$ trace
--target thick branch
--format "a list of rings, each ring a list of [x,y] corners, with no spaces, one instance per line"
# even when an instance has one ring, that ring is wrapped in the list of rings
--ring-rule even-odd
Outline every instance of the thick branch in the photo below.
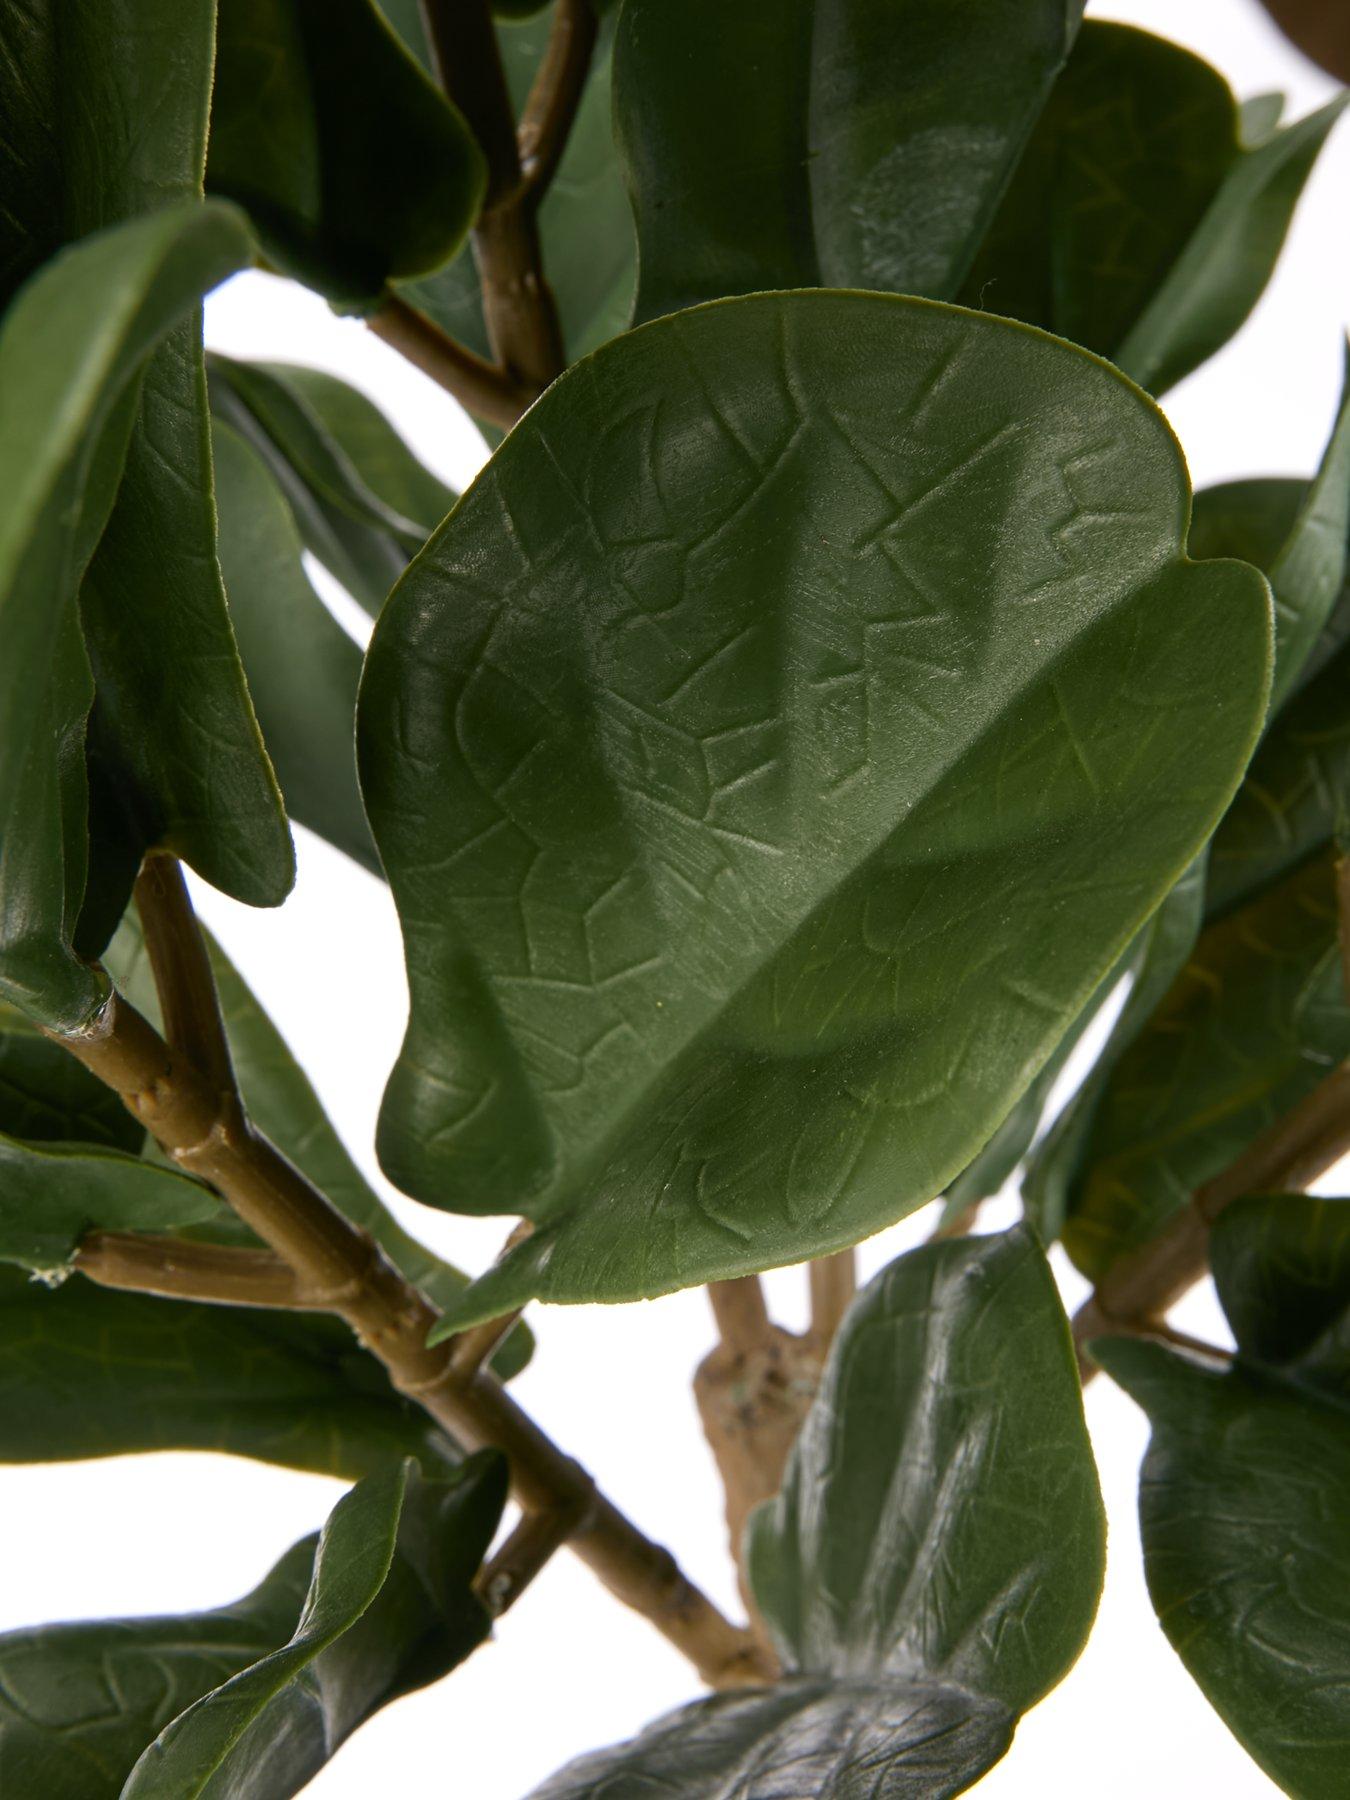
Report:
[[[514,425],[542,388],[519,380],[478,356],[441,330],[430,318],[392,292],[366,321],[369,329],[448,392],[473,415],[505,430]]]
[[[220,1246],[170,1237],[144,1237],[129,1233],[97,1231],[87,1234],[75,1254],[74,1265],[86,1277],[107,1288],[218,1304],[297,1309],[315,1306],[293,1269],[270,1250]]]
[[[1207,1270],[1210,1225],[1232,1201],[1252,1193],[1305,1191],[1350,1151],[1350,1064],[1340,1065],[1294,1108],[1251,1143],[1228,1167],[1197,1191],[1192,1205],[1176,1216],[1156,1239],[1115,1263],[1076,1315],[1072,1326],[1085,1382],[1097,1372],[1084,1347],[1092,1338],[1160,1319]]]
[[[113,1089],[179,1166],[209,1183],[296,1274],[308,1303],[337,1313],[384,1365],[394,1384],[469,1448],[497,1447],[509,1458],[514,1495],[527,1512],[561,1513],[574,1520],[569,1544],[619,1598],[645,1616],[685,1653],[713,1686],[733,1686],[771,1679],[773,1669],[748,1632],[729,1623],[683,1575],[667,1551],[648,1540],[602,1495],[581,1467],[562,1453],[486,1371],[463,1381],[453,1369],[451,1344],[428,1347],[425,1340],[438,1315],[428,1301],[390,1264],[371,1237],[342,1216],[277,1149],[253,1130],[233,1096],[223,1097],[200,1072],[174,1052],[134,1008],[114,992],[92,1028],[58,1040]]]

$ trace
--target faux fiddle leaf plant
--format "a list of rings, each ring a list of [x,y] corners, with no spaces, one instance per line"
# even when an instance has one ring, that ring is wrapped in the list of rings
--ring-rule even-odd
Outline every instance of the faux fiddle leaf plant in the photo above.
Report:
[[[1104,1366],[1152,1417],[1141,1500],[1147,1584],[1182,1661],[1238,1739],[1290,1796],[1338,1793],[1350,1715],[1343,1521],[1350,1515],[1345,1204],[1305,1194],[1349,1147],[1350,406],[1343,400],[1318,471],[1196,494],[1157,397],[1229,340],[1259,298],[1340,101],[1288,124],[1182,48],[1058,0],[718,0],[218,0],[0,4],[0,1459],[39,1463],[170,1448],[223,1450],[352,1481],[320,1538],[294,1547],[243,1601],[180,1617],[33,1626],[0,1638],[0,1792],[86,1799],[295,1794],[372,1711],[462,1663],[563,1546],[685,1654],[710,1693],[544,1781],[540,1800],[660,1793],[727,1800],[936,1800],[977,1783],[1084,1646],[1101,1590],[1104,1527],[1080,1390]],[[380,1110],[378,1159],[412,1204],[517,1220],[499,1262],[470,1279],[416,1241],[367,1183],[265,1010],[196,920],[181,865],[245,903],[279,905],[293,875],[292,819],[389,884],[404,937],[411,1016]],[[505,1385],[531,1354],[531,1302],[620,1302],[705,1286],[720,1339],[694,1380],[725,1500],[748,1622],[724,1615],[520,1406]],[[479,421],[495,450],[461,498],[418,462],[377,402],[326,370],[205,355],[202,296],[248,263],[304,283],[408,357]],[[1165,1324],[1169,1304],[1212,1267],[1237,1349],[1195,1345]],[[934,1235],[855,1292],[855,1246],[937,1201]],[[1129,991],[1074,1099],[1044,1132],[1048,1089],[1122,983]],[[769,1320],[760,1273],[807,1263],[812,1323],[796,1335]],[[1058,1238],[1096,1288],[1069,1328],[1045,1251]],[[1026,1222],[973,1236],[981,1203],[1021,1170]],[[374,618],[364,653],[321,599],[315,563]]]

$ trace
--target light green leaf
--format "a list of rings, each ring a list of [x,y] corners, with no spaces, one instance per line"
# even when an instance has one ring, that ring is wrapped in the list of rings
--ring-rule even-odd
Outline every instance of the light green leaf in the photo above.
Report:
[[[639,242],[639,321],[705,300],[762,290],[815,286],[878,289],[947,299],[955,296],[1072,42],[1082,10],[1080,0],[980,0],[963,8],[958,30],[945,0],[785,0],[772,8],[728,7],[719,0],[628,0],[619,17],[615,56],[615,125],[632,192]]]
[[[467,1587],[500,1505],[500,1468],[492,1458],[470,1462],[452,1484],[422,1482],[397,1466],[363,1484],[340,1502],[322,1534],[296,1544],[252,1593],[234,1604],[204,1613],[34,1627],[0,1637],[0,1779],[8,1793],[102,1800],[117,1794],[245,1793],[279,1800],[298,1791],[362,1719],[401,1692],[444,1673],[483,1637],[486,1621]],[[292,1673],[258,1709],[258,1689],[274,1683],[288,1658]],[[215,1753],[218,1774],[202,1787],[199,1767]],[[251,1699],[254,1712],[248,1737],[238,1738]],[[174,1760],[167,1787],[159,1773],[167,1756]],[[236,1742],[221,1745],[234,1726]]]
[[[103,983],[70,948],[84,883],[83,727],[93,690],[70,603],[112,504],[131,427],[135,384],[150,350],[195,309],[199,296],[247,259],[250,241],[233,211],[188,202],[95,235],[52,260],[11,304],[0,330],[0,385],[7,399],[0,421],[0,619],[6,650],[0,677],[0,813],[26,820],[23,837],[9,833],[0,852],[0,994],[56,1028],[76,1028],[102,1003]]]
[[[506,1465],[494,1452],[466,1463],[451,1484],[422,1487],[408,1463],[369,1477],[340,1501],[318,1542],[308,1594],[290,1641],[232,1676],[173,1720],[143,1753],[122,1790],[123,1800],[195,1800],[198,1795],[265,1793],[283,1800],[301,1790],[357,1726],[383,1703],[443,1675],[467,1657],[488,1635],[489,1619],[470,1586],[500,1520],[506,1497]]]
[[[230,426],[217,419],[214,430],[220,561],[230,596],[231,615],[259,720],[291,817],[325,838],[374,874],[381,872],[357,787],[354,742],[356,695],[363,655],[316,594],[303,569],[301,545],[290,509],[259,456]]]
[[[0,1463],[39,1463],[164,1450],[216,1450],[325,1474],[358,1477],[396,1457],[415,1455],[430,1472],[458,1462],[461,1452],[418,1406],[395,1393],[377,1360],[358,1347],[347,1326],[326,1315],[188,1303],[105,1290],[74,1274],[56,1289],[34,1282],[16,1269],[0,1268]]]
[[[524,1211],[540,1227],[455,1309],[466,1322],[535,1294],[554,1299],[632,1298],[841,1248],[933,1197],[988,1139],[1209,831],[1237,780],[1264,712],[1269,612],[1262,580],[1243,565],[1183,561],[1186,484],[1173,440],[1150,403],[1094,358],[1022,327],[898,297],[809,293],[731,301],[660,321],[605,346],[532,408],[393,594],[376,627],[359,703],[362,791],[403,922],[413,1002],[409,1033],[384,1102],[379,1151],[397,1184],[431,1203],[474,1212]]]
[[[389,1257],[438,1307],[449,1307],[464,1290],[468,1277],[436,1256],[404,1230],[363,1178],[326,1114],[312,1084],[264,1009],[220,948],[208,935],[207,941],[236,1076],[248,1113],[258,1128],[312,1180],[347,1217],[371,1232]],[[108,968],[118,989],[154,1022],[159,1020],[159,1004],[135,916],[128,916],[108,953]],[[527,1327],[517,1324],[493,1358],[493,1370],[507,1380],[528,1362],[533,1342]]]
[[[417,65],[371,0],[219,0],[216,71],[206,178],[209,189],[242,205],[250,214],[266,253],[275,264],[347,308],[375,303],[389,281],[430,273],[455,255],[476,215],[484,187],[484,162],[463,119]]]
[[[1001,1709],[956,1689],[794,1679],[765,1690],[717,1695],[663,1716],[630,1742],[580,1758],[535,1790],[529,1800],[635,1800],[648,1794],[700,1800],[783,1800],[783,1796],[811,1796],[813,1800],[946,1800],[966,1790],[1007,1751],[1013,1724]]]
[[[1239,152],[1236,102],[1219,72],[1178,45],[1129,26],[1088,19],[1046,104],[961,293],[965,303],[1041,326],[1116,361],[1118,349],[1198,226]]]
[[[896,1261],[857,1296],[831,1352],[821,1387],[788,1464],[781,1494],[752,1517],[748,1539],[749,1582],[785,1665],[784,1680],[764,1693],[717,1696],[665,1716],[630,1743],[582,1759],[539,1788],[534,1800],[575,1800],[657,1793],[709,1800],[936,1800],[963,1792],[1006,1752],[1018,1715],[1058,1681],[1080,1652],[1095,1613],[1104,1567],[1104,1523],[1068,1328],[1048,1266],[1030,1234],[1021,1228],[1002,1236],[928,1246]]]
[[[631,317],[636,276],[636,238],[611,124],[611,82],[612,24],[603,18],[589,74],[560,165],[539,208],[538,225],[547,280],[556,303],[568,357],[575,359],[626,328]],[[483,314],[478,273],[470,250],[435,276],[407,285],[405,295],[454,336],[481,355],[491,355]],[[535,9],[536,18],[504,24],[497,32],[509,93],[519,116],[547,44],[553,10]],[[410,48],[425,61],[427,49],[418,0],[381,0],[383,8]]]
[[[1070,1193],[1064,1243],[1078,1266],[1094,1280],[1119,1256],[1153,1236],[1199,1187],[1311,1089],[1350,1048],[1350,1015],[1342,990],[1332,872],[1324,854],[1258,897],[1206,927],[1187,966],[1111,1074],[1100,1097]]]
[[[1238,155],[1200,223],[1113,358],[1123,371],[1151,391],[1160,395],[1211,356],[1241,326],[1265,288],[1278,257],[1302,189],[1324,143],[1347,103],[1344,94]]]
[[[1092,1353],[1150,1414],[1154,1434],[1141,1472],[1140,1513],[1149,1588],[1160,1622],[1189,1671],[1241,1743],[1285,1792],[1302,1800],[1333,1800],[1344,1791],[1347,1680],[1344,1646],[1350,1634],[1350,1574],[1344,1552],[1350,1469],[1350,1202],[1297,1195],[1240,1200],[1219,1218],[1213,1232],[1214,1277],[1239,1346],[1231,1366],[1209,1365],[1150,1343],[1112,1338],[1092,1344]]]
[[[1020,1714],[1056,1685],[1075,1661],[1092,1627],[1104,1572],[1105,1525],[1066,1320],[1047,1263],[1031,1233],[1022,1227],[998,1236],[931,1244],[900,1258],[865,1288],[851,1308],[787,1467],[781,1493],[752,1516],[746,1564],[753,1593],[787,1667],[804,1674],[946,1683]]]

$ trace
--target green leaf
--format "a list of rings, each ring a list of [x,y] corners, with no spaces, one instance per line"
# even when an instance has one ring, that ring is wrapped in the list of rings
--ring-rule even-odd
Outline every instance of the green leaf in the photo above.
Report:
[[[441,511],[416,521],[395,510],[372,488],[348,450],[289,372],[268,365],[241,363],[214,354],[210,359],[213,412],[245,439],[265,464],[287,500],[303,543],[368,612],[377,615],[389,590],[442,515]]]
[[[441,1260],[403,1229],[364,1179],[327,1116],[310,1081],[272,1021],[235,968],[208,933],[207,941],[235,1072],[248,1113],[258,1128],[306,1174],[348,1218],[368,1229],[394,1263],[442,1309],[452,1304],[465,1288],[467,1276]],[[135,917],[128,917],[109,951],[107,966],[118,989],[154,1021],[159,1021],[159,1004]],[[493,1370],[507,1380],[528,1362],[533,1342],[527,1327],[517,1323],[494,1357]]]
[[[749,1583],[783,1660],[786,1677],[768,1692],[717,1696],[661,1718],[631,1743],[582,1759],[538,1790],[535,1800],[665,1792],[714,1800],[869,1800],[933,1800],[963,1792],[1005,1753],[1018,1715],[1060,1680],[1083,1646],[1095,1612],[1104,1569],[1105,1528],[1067,1325],[1047,1263],[1029,1232],[1019,1229],[1001,1236],[927,1246],[896,1261],[857,1296],[831,1352],[821,1388],[792,1452],[780,1496],[753,1515],[747,1540]]]
[[[0,1002],[0,1129],[11,1136],[47,1143],[82,1143],[138,1153],[144,1143],[145,1131],[123,1106],[119,1098],[64,1049],[41,1035],[24,1015]]]
[[[358,709],[362,791],[402,918],[413,1002],[409,1033],[385,1099],[379,1141],[383,1166],[407,1192],[462,1211],[523,1211],[541,1227],[475,1288],[455,1317],[485,1317],[528,1297],[626,1299],[820,1254],[856,1240],[933,1197],[988,1139],[1208,832],[1237,780],[1264,712],[1269,613],[1262,580],[1245,566],[1182,560],[1186,486],[1174,443],[1153,407],[1102,363],[1022,327],[898,297],[814,293],[741,299],[660,321],[604,347],[531,409],[395,591],[376,626]]]
[[[863,1291],[849,1313],[789,1462],[779,1497],[756,1512],[749,1528],[746,1563],[753,1593],[787,1667],[804,1673],[939,1681],[995,1701],[1013,1714],[1024,1712],[1060,1681],[1080,1653],[1094,1619],[1104,1571],[1105,1525],[1066,1321],[1047,1262],[1030,1232],[1020,1227],[1002,1235],[932,1244],[898,1259]]]
[[[1350,1485],[1350,1202],[1295,1195],[1241,1200],[1219,1217],[1213,1232],[1214,1275],[1239,1348],[1230,1368],[1213,1367],[1146,1342],[1110,1338],[1092,1345],[1093,1356],[1149,1411],[1154,1433],[1141,1473],[1140,1512],[1149,1589],[1162,1626],[1192,1675],[1243,1746],[1286,1792],[1303,1800],[1333,1800],[1345,1790],[1345,1643],[1350,1631],[1350,1577],[1343,1549]]]
[[[1203,218],[1113,358],[1121,369],[1148,390],[1160,395],[1211,356],[1245,321],[1269,281],[1305,182],[1326,139],[1344,108],[1347,98],[1343,95],[1238,155]]]
[[[221,567],[228,587],[232,620],[260,724],[292,818],[319,834],[376,875],[381,873],[357,786],[354,743],[356,699],[362,653],[316,594],[303,569],[303,550],[290,510],[260,457],[230,426],[217,419],[213,433]]]
[[[51,1026],[68,1029],[85,1022],[103,1000],[103,982],[71,949],[85,874],[83,728],[93,689],[70,603],[111,508],[133,418],[134,386],[150,351],[195,309],[200,295],[248,259],[249,239],[231,210],[188,202],[96,235],[58,256],[33,279],[9,308],[0,331],[0,383],[7,400],[0,422],[0,611],[6,651],[0,678],[0,813],[26,820],[22,839],[10,833],[0,854],[0,994]]]
[[[954,298],[1073,40],[1082,9],[1080,0],[980,0],[963,8],[959,31],[944,0],[785,0],[774,8],[728,7],[719,0],[628,0],[619,17],[615,57],[615,125],[632,192],[639,244],[638,320],[647,320],[700,301],[759,290],[819,286],[876,289]]]
[[[53,1290],[17,1270],[0,1267],[0,1463],[38,1463],[167,1450],[221,1451],[324,1474],[358,1477],[396,1457],[413,1454],[432,1472],[459,1461],[460,1452],[419,1407],[395,1393],[377,1360],[358,1347],[347,1327],[327,1315],[189,1303],[104,1290],[75,1274]]]
[[[1350,1048],[1350,1014],[1343,997],[1332,874],[1328,857],[1320,856],[1272,889],[1206,927],[1189,962],[1104,1085],[1072,1190],[1064,1243],[1079,1268],[1097,1280],[1115,1258],[1152,1237],[1203,1182],[1216,1174],[1256,1136],[1303,1097]]]
[[[1088,19],[1046,104],[961,293],[965,303],[1041,326],[1114,360],[1119,347],[1193,234],[1239,153],[1236,106],[1226,82],[1211,66],[1178,45],[1133,27]]]
[[[265,1792],[281,1800],[303,1789],[354,1728],[385,1702],[440,1677],[465,1659],[488,1635],[489,1619],[470,1586],[496,1529],[506,1500],[506,1464],[493,1452],[468,1462],[450,1485],[439,1484],[403,1497],[417,1479],[408,1463],[369,1477],[340,1501],[318,1542],[308,1594],[291,1639],[196,1701],[168,1725],[140,1757],[122,1790],[123,1800],[191,1800],[205,1794]]]
[[[603,18],[589,73],[559,168],[538,210],[538,226],[546,274],[557,308],[569,359],[576,359],[626,328],[631,318],[636,276],[636,237],[611,122],[612,23]],[[491,355],[482,309],[479,279],[472,252],[465,248],[456,261],[432,277],[407,285],[406,297],[479,355]],[[497,32],[509,93],[519,116],[548,42],[551,10],[504,26]],[[418,0],[382,0],[383,9],[414,53],[426,61],[427,49]]]
[[[238,202],[249,212],[270,261],[347,308],[374,305],[389,281],[433,272],[455,255],[477,213],[485,182],[483,160],[463,119],[411,58],[372,0],[219,0],[216,70],[206,179],[209,190]]]
[[[265,1793],[272,1800],[297,1792],[361,1720],[403,1690],[444,1673],[483,1637],[485,1622],[467,1587],[500,1505],[500,1465],[485,1457],[471,1462],[452,1484],[420,1482],[399,1467],[373,1477],[342,1500],[322,1534],[296,1544],[252,1593],[232,1605],[198,1614],[33,1627],[0,1637],[0,1774],[9,1792],[97,1800],[116,1794]],[[164,1786],[158,1732],[170,1739],[174,1788]],[[192,1785],[214,1753],[217,1786]],[[330,1642],[318,1645],[320,1619]],[[276,1687],[258,1707],[260,1688]]]
[[[666,1715],[629,1742],[580,1758],[535,1790],[529,1800],[628,1800],[649,1794],[701,1800],[780,1800],[789,1795],[835,1800],[946,1800],[966,1790],[1008,1750],[1012,1723],[1001,1709],[953,1688],[784,1680],[765,1690],[717,1695]]]

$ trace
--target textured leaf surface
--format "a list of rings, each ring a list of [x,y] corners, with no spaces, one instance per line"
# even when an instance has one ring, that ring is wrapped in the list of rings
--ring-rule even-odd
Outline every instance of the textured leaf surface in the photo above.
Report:
[[[469,1586],[496,1531],[507,1495],[504,1459],[488,1452],[468,1462],[450,1484],[421,1484],[408,1463],[369,1477],[340,1501],[319,1539],[306,1601],[290,1640],[198,1700],[166,1727],[139,1759],[122,1791],[125,1800],[193,1800],[200,1795],[258,1793],[286,1800],[308,1783],[351,1731],[383,1703],[448,1672],[486,1638],[490,1620]]]
[[[326,1474],[357,1477],[403,1455],[414,1455],[431,1471],[457,1461],[459,1452],[422,1411],[393,1392],[378,1362],[358,1347],[347,1327],[325,1315],[203,1305],[111,1292],[74,1275],[55,1290],[34,1282],[17,1269],[0,1269],[0,1463],[53,1462],[157,1450],[217,1450]]]
[[[429,273],[455,255],[478,209],[484,178],[482,159],[464,121],[413,60],[372,0],[220,0],[216,67],[206,179],[209,188],[248,209],[270,261],[340,303],[359,307],[376,301],[389,280]]]
[[[1140,1508],[1149,1589],[1162,1624],[1184,1663],[1235,1735],[1276,1782],[1301,1800],[1332,1800],[1344,1791],[1347,1701],[1350,1697],[1350,1574],[1345,1555],[1345,1521],[1350,1511],[1350,1202],[1296,1195],[1241,1200],[1217,1221],[1212,1239],[1216,1281],[1239,1347],[1234,1365],[1225,1372],[1148,1343],[1114,1339],[1093,1345],[1093,1354],[1150,1414],[1154,1433],[1141,1475]]]
[[[611,123],[612,22],[603,18],[589,74],[561,162],[540,207],[538,221],[546,275],[558,309],[567,355],[574,360],[626,328],[631,317],[636,277],[636,237]],[[406,296],[461,341],[482,355],[490,355],[476,266],[468,249],[435,276],[407,285]],[[497,34],[512,104],[519,116],[547,44],[553,9],[532,8],[537,17],[504,24]],[[381,0],[382,7],[415,55],[430,64],[418,0]]]
[[[93,695],[88,666],[69,605],[113,501],[132,419],[133,385],[150,350],[195,309],[199,296],[247,259],[250,245],[236,214],[188,202],[95,236],[50,262],[7,310],[0,336],[0,384],[7,398],[0,427],[0,618],[6,650],[0,677],[0,812],[26,820],[24,834],[7,833],[0,854],[0,992],[55,1027],[78,1026],[102,1001],[102,982],[70,950],[85,877],[84,721]]]
[[[619,17],[615,61],[615,121],[633,198],[639,241],[639,321],[713,298],[762,290],[814,286],[864,288],[954,298],[1071,43],[1083,7],[1074,0],[980,0],[963,8],[958,30],[945,0],[787,0],[770,8],[728,8],[718,0],[628,0]]]
[[[1083,1151],[1080,1175],[1071,1191],[1064,1243],[1080,1268],[1096,1280],[1116,1257],[1152,1236],[1193,1192],[1311,1089],[1350,1048],[1350,1015],[1342,991],[1332,873],[1327,857],[1319,857],[1268,892],[1207,927],[1187,965],[1107,1082]]]
[[[279,1800],[298,1791],[355,1725],[395,1694],[444,1672],[481,1638],[485,1621],[468,1592],[468,1582],[500,1506],[500,1471],[488,1460],[468,1465],[454,1484],[420,1482],[398,1466],[372,1478],[340,1502],[322,1537],[305,1539],[286,1554],[255,1591],[234,1604],[205,1613],[36,1627],[0,1637],[0,1780],[8,1793],[61,1795],[63,1800],[107,1800],[119,1794],[251,1793]],[[214,1785],[201,1783],[202,1765],[215,1761]],[[146,1750],[162,1730],[166,1747]]]
[[[518,427],[386,604],[368,657],[359,711],[363,794],[403,923],[412,993],[410,1030],[384,1103],[379,1149],[386,1169],[409,1193],[462,1211],[526,1211],[542,1228],[473,1291],[475,1317],[527,1297],[626,1299],[839,1248],[932,1197],[988,1138],[1227,803],[1263,713],[1268,605],[1259,576],[1238,564],[1187,565],[1179,555],[1187,492],[1174,445],[1153,408],[1101,363],[1021,327],[901,298],[811,293],[727,301],[625,335],[561,380]]]
[[[1067,1325],[1048,1266],[1029,1232],[1021,1228],[1002,1236],[928,1246],[896,1261],[859,1294],[842,1327],[777,1498],[754,1514],[749,1530],[748,1579],[785,1665],[786,1679],[765,1693],[718,1696],[665,1716],[631,1742],[580,1760],[538,1789],[535,1800],[684,1796],[718,1800],[933,1800],[966,1791],[1007,1749],[1018,1714],[1058,1681],[1080,1651],[1095,1612],[1104,1564],[1104,1524]]]
[[[1030,1233],[1020,1228],[1005,1235],[934,1244],[900,1258],[868,1285],[851,1309],[775,1501],[758,1510],[749,1528],[749,1582],[787,1666],[804,1671],[944,1682],[995,1701],[1016,1715],[1030,1707],[1063,1677],[1087,1640],[1102,1585],[1105,1525],[1062,1306],[1044,1256]]]
[[[228,425],[218,420],[213,433],[221,563],[230,596],[231,615],[257,713],[290,815],[374,873],[381,873],[357,786],[355,759],[355,708],[363,655],[314,591],[302,565],[303,548],[284,497],[256,452]]]

